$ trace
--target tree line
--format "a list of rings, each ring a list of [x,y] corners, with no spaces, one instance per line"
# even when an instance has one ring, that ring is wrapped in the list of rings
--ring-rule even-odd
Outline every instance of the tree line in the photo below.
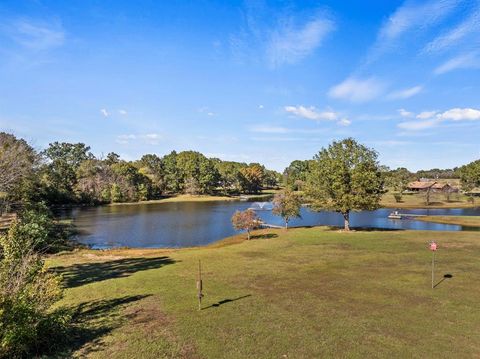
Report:
[[[162,157],[155,154],[147,154],[134,161],[122,160],[118,154],[111,152],[103,158],[97,158],[90,152],[90,147],[82,143],[53,142],[43,151],[37,151],[24,140],[7,133],[0,133],[0,192],[11,200],[32,203],[44,201],[49,204],[93,204],[140,201],[160,198],[164,196],[184,193],[193,195],[210,194],[235,195],[245,193],[257,193],[266,188],[273,188],[281,184],[281,174],[275,171],[269,170],[257,163],[243,163],[209,158],[198,152],[192,151],[172,152]]]

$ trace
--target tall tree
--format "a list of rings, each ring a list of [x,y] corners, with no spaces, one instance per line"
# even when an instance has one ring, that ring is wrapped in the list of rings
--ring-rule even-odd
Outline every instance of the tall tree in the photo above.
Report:
[[[258,193],[262,189],[262,185],[264,178],[264,171],[263,167],[258,164],[250,164],[249,166],[241,169],[239,178],[243,191],[250,193]]]
[[[480,160],[477,160],[463,166],[459,169],[460,177],[462,188],[465,192],[471,192],[475,188],[480,186]],[[474,200],[473,196],[470,196],[472,203]]]
[[[30,145],[22,139],[18,139],[13,135],[2,132],[0,132],[0,192],[4,192],[6,194],[11,194],[15,188],[18,188],[22,183],[22,182],[33,174],[34,168],[38,163],[38,156]]]
[[[47,158],[48,162],[46,170],[46,181],[52,195],[58,198],[52,198],[54,201],[67,202],[75,199],[73,189],[77,182],[76,172],[83,161],[90,159],[94,159],[94,157],[90,152],[90,147],[82,143],[64,143],[55,142],[50,144],[48,148],[41,153]]]
[[[350,212],[357,210],[373,210],[378,208],[383,191],[383,180],[378,161],[378,156],[375,151],[357,143],[354,139],[348,138],[341,141],[334,142],[327,148],[322,149],[314,158],[307,181],[307,193],[312,201],[312,208],[319,210],[326,209],[341,213],[344,218],[344,227],[347,232],[350,228],[349,220]]]
[[[301,207],[301,202],[299,196],[292,191],[292,190],[287,188],[274,196],[272,213],[280,216],[284,219],[285,223],[285,228],[288,229],[288,224],[291,219],[297,217],[301,217],[300,213]]]

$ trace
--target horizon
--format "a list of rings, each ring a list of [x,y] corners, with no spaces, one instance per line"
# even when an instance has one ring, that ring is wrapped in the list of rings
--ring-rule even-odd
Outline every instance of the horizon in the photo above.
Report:
[[[334,140],[351,137],[379,152],[379,162],[392,168],[405,167],[412,171],[460,167],[480,157],[480,121],[479,86],[480,51],[475,43],[480,39],[480,1],[443,0],[427,1],[353,2],[338,4],[333,1],[270,3],[260,1],[232,2],[207,1],[192,4],[143,2],[139,4],[82,2],[66,4],[49,1],[5,1],[0,6],[0,129],[25,139],[35,147],[44,149],[52,142],[81,142],[90,147],[96,156],[116,151],[125,161],[139,159],[142,154],[153,153],[163,156],[171,151],[193,150],[225,161],[258,162],[281,173],[294,160],[308,160]]]

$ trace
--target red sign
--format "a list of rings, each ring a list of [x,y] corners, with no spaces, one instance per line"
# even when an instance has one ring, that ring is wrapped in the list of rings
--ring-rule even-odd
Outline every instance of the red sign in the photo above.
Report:
[[[435,242],[431,242],[430,245],[430,250],[432,251],[436,251],[437,249],[437,244]]]

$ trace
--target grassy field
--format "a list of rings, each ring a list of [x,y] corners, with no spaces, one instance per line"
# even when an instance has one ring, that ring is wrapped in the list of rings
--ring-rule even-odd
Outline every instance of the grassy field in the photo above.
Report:
[[[70,308],[79,330],[64,356],[102,358],[310,358],[334,357],[355,358],[375,357],[406,358],[471,358],[480,356],[480,313],[478,309],[480,266],[480,244],[478,232],[455,233],[392,231],[381,231],[344,233],[326,228],[300,228],[288,230],[264,230],[256,233],[255,239],[248,241],[238,236],[205,248],[174,250],[123,250],[97,251],[83,250],[52,257],[47,262],[65,277],[66,294],[59,306]],[[205,295],[202,311],[197,310],[195,282],[199,258],[203,265]],[[438,240],[436,289],[430,289],[430,268],[431,254],[427,249],[427,241]],[[444,278],[444,274],[452,274],[452,278]]]
[[[425,216],[423,217],[419,217],[415,219],[419,220],[429,222],[449,224],[453,224],[458,225],[476,227],[480,227],[480,216]]]
[[[407,209],[412,208],[467,208],[480,206],[480,198],[474,203],[468,202],[468,197],[460,194],[452,195],[450,201],[447,201],[444,195],[436,193],[431,195],[430,201],[430,205],[426,207],[424,194],[418,194],[402,195],[402,202],[396,202],[392,193],[388,192],[383,197],[381,201],[381,206],[385,208],[402,208]]]

